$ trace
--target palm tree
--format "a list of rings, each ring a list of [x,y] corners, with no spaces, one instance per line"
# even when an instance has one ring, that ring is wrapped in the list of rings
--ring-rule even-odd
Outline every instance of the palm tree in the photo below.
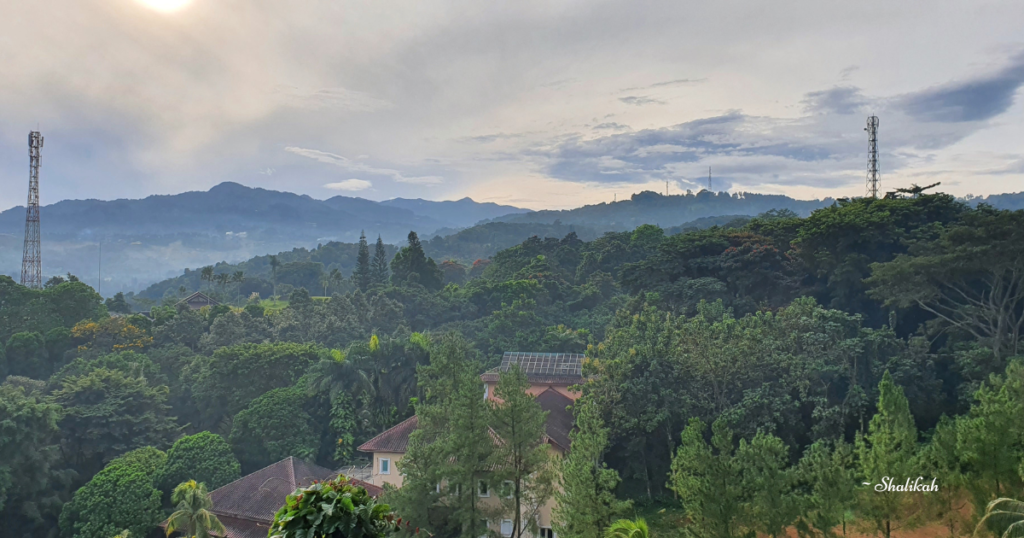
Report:
[[[327,297],[327,288],[331,282],[329,274],[325,273],[321,273],[319,277],[319,282],[324,288],[324,297]]]
[[[236,300],[240,303],[241,289],[241,285],[245,280],[245,276],[243,271],[237,271],[232,274],[231,281],[239,285],[236,289]]]
[[[605,538],[650,538],[649,530],[645,520],[641,517],[634,520],[622,519],[615,522],[606,529]]]
[[[339,284],[344,281],[344,276],[342,272],[337,268],[332,268],[329,274],[329,279],[331,284],[335,285]]]
[[[212,284],[214,276],[214,270],[213,266],[206,266],[201,269],[201,280],[208,281]]]
[[[1006,498],[999,498],[987,504],[985,516],[979,521],[974,533],[974,537],[978,535],[980,531],[987,526],[1000,538],[1019,538],[1024,537],[1024,502]]]
[[[170,536],[175,532],[180,532],[189,538],[212,538],[212,532],[222,535],[226,532],[225,527],[213,513],[209,511],[212,506],[212,502],[204,484],[190,480],[177,485],[172,494],[172,503],[176,504],[176,511],[169,517],[166,529],[166,535]]]

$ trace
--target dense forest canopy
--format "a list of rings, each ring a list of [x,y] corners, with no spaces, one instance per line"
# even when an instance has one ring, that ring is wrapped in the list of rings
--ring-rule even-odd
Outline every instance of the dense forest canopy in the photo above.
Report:
[[[151,304],[118,296],[105,300],[75,277],[53,278],[43,290],[29,290],[0,275],[0,475],[0,525],[5,535],[107,538],[124,529],[145,533],[170,514],[172,489],[188,477],[211,488],[291,455],[333,468],[358,461],[357,445],[422,409],[427,416],[446,405],[435,385],[440,364],[457,364],[468,387],[506,351],[587,353],[580,438],[598,444],[589,451],[621,479],[600,478],[616,495],[638,507],[682,507],[690,529],[708,536],[736,536],[747,529],[774,536],[791,524],[826,532],[847,522],[848,512],[880,532],[935,520],[961,532],[994,498],[1021,495],[1024,446],[1024,369],[1020,362],[1024,314],[1024,212],[970,205],[940,193],[903,198],[842,200],[804,215],[777,210],[703,229],[668,230],[649,224],[598,235],[583,228],[506,245],[503,223],[475,230],[466,243],[501,245],[501,250],[467,265],[432,254],[462,247],[450,237],[423,241],[413,232],[399,250],[371,238],[195,271],[143,294]],[[871,498],[855,502],[854,485],[888,468],[935,477],[969,500],[974,511],[949,509],[962,498],[933,496],[912,507]],[[222,304],[196,310],[177,304],[182,294],[201,289]],[[586,483],[587,464],[569,461],[576,483]],[[577,528],[599,528],[601,522],[576,522]],[[713,484],[744,484],[722,491]]]

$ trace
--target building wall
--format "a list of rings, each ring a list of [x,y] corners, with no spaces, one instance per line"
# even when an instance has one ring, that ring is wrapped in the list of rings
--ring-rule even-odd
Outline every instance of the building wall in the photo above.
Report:
[[[381,486],[385,484],[389,484],[397,487],[401,487],[403,483],[403,477],[399,472],[396,464],[405,455],[401,453],[379,452],[373,454],[373,464],[370,482],[374,485]],[[390,474],[385,474],[381,473],[381,459],[385,459],[390,461]]]

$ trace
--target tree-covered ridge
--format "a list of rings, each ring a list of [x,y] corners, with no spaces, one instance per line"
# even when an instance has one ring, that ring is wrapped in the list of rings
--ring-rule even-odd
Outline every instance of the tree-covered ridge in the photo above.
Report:
[[[1024,213],[969,206],[943,194],[898,199],[841,201],[803,217],[776,210],[733,225],[668,235],[658,226],[647,225],[586,240],[577,234],[524,240],[461,272],[434,257],[415,233],[398,252],[370,243],[352,245],[353,269],[316,289],[293,285],[284,302],[270,303],[231,292],[231,283],[202,286],[237,301],[196,310],[170,305],[152,307],[149,317],[126,313],[118,300],[105,302],[82,282],[53,280],[45,290],[28,290],[0,276],[1,366],[7,376],[0,391],[0,489],[0,524],[14,536],[71,535],[108,538],[103,532],[142,528],[171,513],[171,488],[190,478],[214,486],[290,455],[335,468],[358,460],[357,445],[416,413],[439,434],[456,421],[468,435],[410,441],[410,453],[421,451],[420,486],[407,495],[437,493],[437,477],[472,484],[479,466],[495,468],[483,442],[497,414],[480,399],[479,375],[506,351],[587,352],[588,360],[574,438],[587,458],[565,460],[559,484],[578,494],[550,495],[569,506],[595,505],[591,518],[560,517],[561,536],[605,528],[630,499],[638,508],[671,506],[684,511],[690,529],[711,536],[776,535],[791,526],[822,534],[847,524],[882,534],[933,521],[969,532],[990,500],[1019,495],[1024,451],[1024,368],[1020,360]],[[907,502],[897,495],[876,496],[862,482],[879,483],[882,468],[937,478],[944,494]],[[456,519],[430,520],[441,513],[414,499],[394,504],[442,535],[479,537],[474,505],[452,504]],[[268,284],[282,295],[285,259],[267,258]],[[527,481],[540,474],[502,467],[502,481]],[[97,498],[124,498],[132,510],[99,509]],[[532,462],[530,436],[523,436],[513,459]],[[533,423],[529,403],[511,398],[524,424]],[[662,532],[665,517],[655,514],[647,522]],[[450,465],[454,453],[467,467]]]

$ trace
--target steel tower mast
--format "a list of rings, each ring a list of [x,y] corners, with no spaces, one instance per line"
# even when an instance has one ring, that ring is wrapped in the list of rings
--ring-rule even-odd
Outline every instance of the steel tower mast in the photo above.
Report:
[[[867,195],[873,198],[878,198],[878,194],[880,182],[878,163],[877,133],[879,124],[879,120],[877,116],[870,116],[867,120],[867,126],[864,130],[868,132],[869,144],[866,185]]]
[[[21,284],[27,287],[37,289],[42,288],[41,261],[39,187],[39,170],[41,163],[41,150],[44,140],[39,131],[31,131],[28,138],[30,161],[30,174],[27,206],[23,258],[21,273]]]

